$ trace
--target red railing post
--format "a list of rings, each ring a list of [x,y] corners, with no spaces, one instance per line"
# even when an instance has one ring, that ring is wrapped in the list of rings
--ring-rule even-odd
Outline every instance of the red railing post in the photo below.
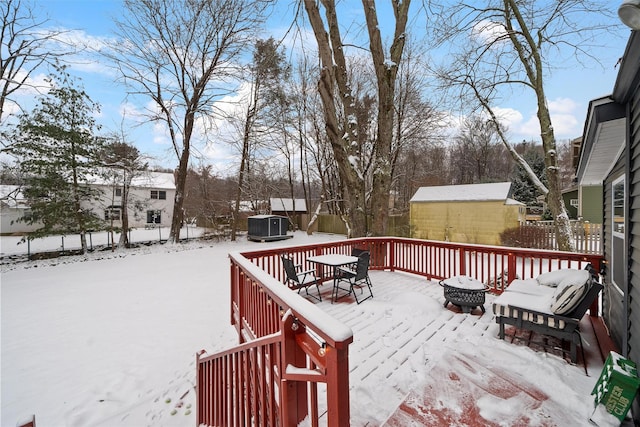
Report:
[[[509,252],[507,255],[507,283],[509,283],[514,280],[517,276],[516,256],[513,252]],[[503,283],[502,288],[503,286],[503,290],[506,287],[504,283]]]
[[[459,275],[465,275],[467,274],[466,257],[466,251],[464,247],[460,247],[459,250]]]
[[[395,271],[395,265],[396,261],[395,254],[395,247],[396,245],[394,241],[390,241],[386,244],[390,247],[389,251],[389,255],[386,259],[386,263],[385,267],[390,269],[390,271]]]
[[[195,399],[195,403],[196,425],[201,425],[204,418],[204,402],[202,390],[202,387],[204,380],[202,377],[202,370],[200,362],[200,357],[202,353],[198,352],[196,355],[196,370]]]
[[[595,317],[600,317],[600,309],[599,298],[595,298],[595,299],[589,309],[589,312],[590,316]],[[601,271],[600,261],[599,259],[593,258],[590,263],[592,267],[599,275]]]
[[[293,381],[283,379],[282,383],[283,403],[282,401],[283,415],[283,425],[286,427],[295,427],[308,415],[307,392],[307,385],[305,382]],[[306,354],[297,344],[295,334],[304,332],[304,325],[298,323],[293,315],[285,315],[281,323],[281,327],[283,343],[282,346],[283,350],[281,372],[286,372],[287,366],[291,365],[295,367],[306,367]]]
[[[326,383],[327,391],[327,425],[331,427],[346,427],[350,426],[349,380],[349,368],[348,345],[337,345],[336,348],[331,348],[327,353],[327,379]]]
[[[230,263],[230,282],[231,280],[230,286],[231,288],[230,315],[231,318],[230,321],[231,326],[236,324],[234,317],[234,302],[238,304],[239,298],[237,294],[237,289],[238,289],[236,273],[237,269],[236,265],[232,260]]]

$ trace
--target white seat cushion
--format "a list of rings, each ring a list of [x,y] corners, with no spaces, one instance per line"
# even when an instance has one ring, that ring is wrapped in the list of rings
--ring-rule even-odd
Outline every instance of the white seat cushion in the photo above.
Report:
[[[562,280],[577,273],[584,272],[587,270],[567,269],[560,269],[541,274],[536,278],[539,284],[552,287],[557,287]]]
[[[505,290],[505,292],[517,292],[532,295],[552,296],[556,289],[548,286],[543,286],[538,283],[536,279],[514,279]]]

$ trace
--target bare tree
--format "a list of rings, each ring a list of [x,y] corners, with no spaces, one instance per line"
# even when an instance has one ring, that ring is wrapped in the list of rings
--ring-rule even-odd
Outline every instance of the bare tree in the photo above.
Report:
[[[278,104],[283,96],[279,80],[286,74],[286,67],[283,53],[278,51],[278,46],[274,38],[264,40],[258,40],[254,43],[253,62],[248,66],[249,72],[248,93],[245,99],[240,100],[240,108],[228,114],[227,121],[237,130],[231,136],[231,144],[235,146],[241,154],[238,175],[238,183],[234,208],[231,235],[232,240],[236,239],[241,201],[246,193],[248,181],[253,176],[252,169],[255,161],[254,157],[259,148],[265,145],[264,140],[278,124],[282,118],[278,116],[266,118],[265,113]]]
[[[153,111],[148,111],[150,120],[162,122],[165,126],[178,162],[176,173],[176,192],[169,241],[174,242],[179,239],[184,214],[183,207],[186,180],[193,141],[198,139],[198,120],[205,120],[216,113],[216,103],[235,86],[230,81],[238,75],[238,63],[241,53],[251,45],[254,36],[262,22],[267,1],[231,0],[195,0],[186,2],[174,0],[125,0],[126,15],[116,23],[121,41],[108,56],[113,59],[132,94],[151,98],[157,108]]]
[[[131,203],[130,190],[132,181],[136,178],[145,174],[148,169],[148,163],[144,158],[136,147],[126,142],[126,134],[123,129],[120,135],[114,135],[111,139],[110,143],[105,146],[102,156],[102,162],[106,169],[106,175],[112,185],[112,196],[111,194],[112,205],[108,207],[109,219],[111,223],[110,228],[112,235],[114,230],[113,221],[117,219],[121,220],[121,232],[118,244],[119,249],[128,247],[130,243],[128,239],[129,225],[129,210]],[[119,209],[115,209],[114,202],[119,201]],[[112,243],[115,243],[112,238]]]
[[[553,67],[562,63],[563,55],[569,55],[581,61],[597,61],[590,50],[599,34],[608,30],[608,26],[596,21],[612,14],[607,4],[585,0],[565,0],[550,2],[531,0],[487,0],[479,2],[443,5],[439,13],[433,13],[439,24],[433,27],[437,32],[436,39],[442,42],[461,41],[458,49],[447,57],[449,64],[440,71],[440,76],[450,85],[462,89],[459,99],[468,105],[475,105],[482,109],[494,125],[497,133],[514,160],[525,169],[539,190],[546,195],[549,207],[552,213],[559,247],[564,250],[573,249],[568,216],[563,202],[558,174],[558,162],[555,136],[547,101],[545,78]],[[545,158],[547,182],[546,186],[539,180],[526,162],[509,143],[507,134],[500,126],[501,118],[495,108],[501,94],[516,87],[529,92],[535,100]]]
[[[408,211],[409,200],[419,186],[416,181],[421,181],[417,177],[424,172],[434,174],[441,179],[447,179],[447,163],[438,157],[444,152],[438,149],[444,137],[441,127],[443,113],[437,111],[425,97],[430,81],[424,70],[428,68],[425,62],[426,55],[421,46],[413,38],[408,37],[403,58],[399,65],[395,106],[395,127],[390,158],[393,174],[394,203],[397,211]]]
[[[321,67],[319,83],[319,90],[324,109],[325,127],[339,172],[348,221],[348,236],[364,236],[367,231],[367,195],[365,191],[365,178],[358,165],[357,153],[358,141],[358,124],[356,118],[356,100],[348,79],[348,66],[344,50],[346,46],[341,34],[334,0],[305,0],[304,5],[318,45]],[[372,65],[376,78],[376,136],[373,152],[373,180],[371,195],[372,225],[374,234],[385,235],[389,208],[388,204],[391,185],[392,171],[389,161],[394,128],[394,107],[397,72],[405,44],[407,20],[410,1],[391,0],[395,21],[394,31],[388,54],[384,49],[374,0],[362,0]],[[319,3],[324,10],[325,20],[321,16]]]
[[[59,38],[64,32],[46,29],[43,27],[50,21],[46,19],[39,19],[34,15],[33,6],[30,2],[19,0],[0,0],[0,13],[2,17],[2,30],[0,34],[0,124],[4,121],[8,101],[18,104],[12,97],[19,89],[29,87],[37,89],[31,79],[34,72],[45,64],[54,64],[60,57],[69,52],[63,52],[54,47],[54,42],[59,42]]]
[[[496,166],[504,148],[498,136],[494,123],[479,116],[471,116],[463,120],[458,132],[454,137],[454,143],[451,149],[452,171],[455,184],[467,184],[493,181],[501,178],[497,173]]]

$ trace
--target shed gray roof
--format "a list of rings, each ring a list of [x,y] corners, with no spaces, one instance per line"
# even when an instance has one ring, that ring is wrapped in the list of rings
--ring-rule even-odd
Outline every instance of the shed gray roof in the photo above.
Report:
[[[454,201],[501,201],[508,202],[511,188],[511,182],[501,182],[497,183],[472,184],[420,187],[409,202],[431,202]]]

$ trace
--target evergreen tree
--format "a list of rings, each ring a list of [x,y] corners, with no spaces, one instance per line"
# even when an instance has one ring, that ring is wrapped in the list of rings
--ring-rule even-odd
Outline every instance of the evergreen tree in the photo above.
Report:
[[[528,172],[523,169],[519,164],[516,164],[513,171],[512,178],[512,198],[526,204],[527,206],[538,205],[537,199],[542,193],[534,184]],[[523,156],[539,180],[545,185],[547,180],[545,169],[545,160],[542,151],[541,145],[526,146]]]
[[[96,191],[86,185],[99,166],[99,154],[104,140],[93,133],[99,129],[92,115],[100,109],[82,89],[77,87],[74,80],[62,67],[50,80],[51,88],[46,96],[41,97],[33,111],[22,115],[13,133],[14,145],[11,151],[18,157],[26,185],[24,193],[31,209],[21,220],[29,224],[41,224],[40,228],[30,234],[30,238],[56,234],[80,233],[83,252],[87,250],[86,231],[103,226],[102,222],[88,207],[97,197]]]

